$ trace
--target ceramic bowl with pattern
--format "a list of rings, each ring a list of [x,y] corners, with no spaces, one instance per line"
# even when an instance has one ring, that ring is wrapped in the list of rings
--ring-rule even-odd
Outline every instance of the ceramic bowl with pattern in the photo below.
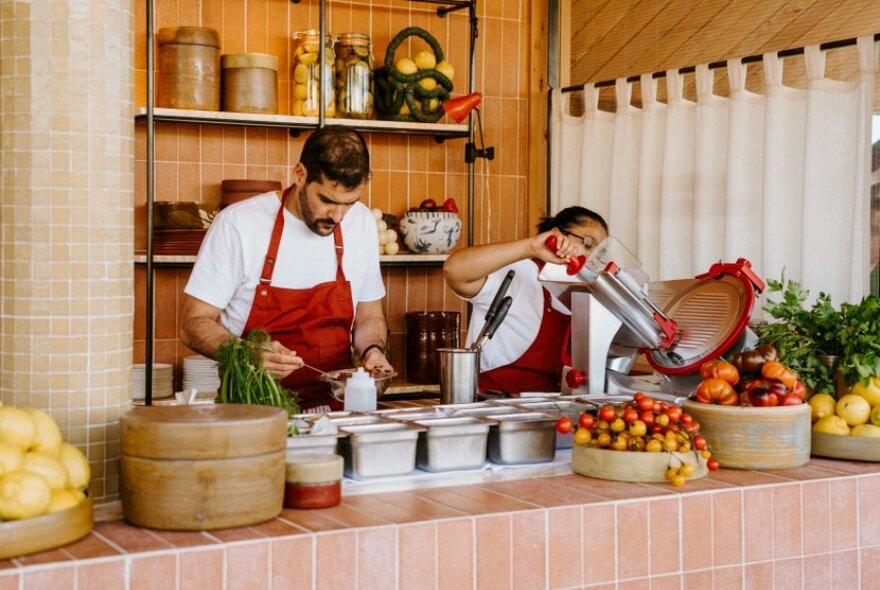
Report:
[[[449,252],[456,246],[461,234],[461,220],[457,214],[449,212],[406,212],[399,222],[399,229],[405,245],[410,251],[420,254],[445,254]]]

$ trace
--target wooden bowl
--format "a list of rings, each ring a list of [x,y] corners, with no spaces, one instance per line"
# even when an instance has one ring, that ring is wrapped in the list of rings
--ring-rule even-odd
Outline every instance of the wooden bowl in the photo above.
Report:
[[[811,409],[808,404],[776,407],[760,407],[726,406],[702,403],[686,399],[682,405],[683,409],[694,417],[701,425],[701,433],[707,440],[713,455],[718,461],[721,467],[739,469],[786,469],[805,465],[810,459]]]
[[[88,534],[93,528],[93,513],[92,502],[88,497],[76,505],[67,509],[33,518],[0,523],[0,560],[53,549],[76,541]]]
[[[859,461],[880,462],[880,439],[860,436],[846,436],[812,432],[811,454],[815,456]]]
[[[703,478],[708,472],[705,459],[696,453],[636,452],[620,451],[596,448],[582,445],[575,445],[572,451],[572,468],[575,473],[595,478],[618,481],[650,483],[667,481],[666,472],[669,466],[676,467],[684,462],[694,465],[694,473],[691,479]]]

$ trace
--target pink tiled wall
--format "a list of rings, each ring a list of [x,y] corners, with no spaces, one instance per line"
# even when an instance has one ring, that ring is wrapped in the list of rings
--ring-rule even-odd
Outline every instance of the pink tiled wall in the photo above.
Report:
[[[312,511],[284,510],[279,518],[253,527],[202,533],[148,531],[116,522],[99,523],[89,538],[62,549],[0,563],[0,588],[152,588],[246,589],[313,588],[324,589],[541,588],[710,589],[873,589],[880,574],[880,473],[874,465],[814,459],[804,468],[763,473],[724,470],[676,489],[669,485],[610,482],[572,475],[378,494],[346,496],[339,507]]]

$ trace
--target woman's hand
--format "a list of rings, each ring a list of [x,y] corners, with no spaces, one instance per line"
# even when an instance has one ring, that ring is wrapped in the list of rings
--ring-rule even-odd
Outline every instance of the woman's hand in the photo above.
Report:
[[[562,232],[555,228],[549,231],[539,234],[531,240],[530,245],[534,253],[534,256],[544,261],[559,264],[565,264],[572,258],[583,253],[581,245],[565,236]],[[555,238],[556,244],[555,250],[546,243],[550,237]]]
[[[266,370],[272,375],[280,379],[287,377],[294,371],[303,367],[304,363],[303,359],[297,355],[295,351],[291,351],[278,341],[274,339],[270,345],[272,350],[265,349],[262,351],[263,365]]]

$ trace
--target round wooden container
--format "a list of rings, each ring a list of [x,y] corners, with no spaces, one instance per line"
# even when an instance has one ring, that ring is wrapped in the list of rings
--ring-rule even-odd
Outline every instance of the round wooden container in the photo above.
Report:
[[[121,454],[121,498],[125,519],[135,525],[168,530],[205,530],[244,526],[269,520],[280,513],[283,503],[285,480],[285,454],[287,434],[287,413],[278,407],[230,404],[201,404],[203,405],[135,407],[121,418],[120,448]]]
[[[861,461],[880,462],[880,439],[860,436],[847,436],[813,432],[811,442],[811,455],[816,456]]]
[[[50,550],[76,541],[88,534],[93,529],[93,509],[91,500],[87,497],[77,505],[64,510],[28,519],[0,523],[0,559],[15,557]]]
[[[283,188],[279,181],[263,180],[234,179],[226,179],[221,182],[221,200],[220,209],[232,204],[246,199],[250,197],[272,191],[279,191]]]
[[[575,473],[601,479],[631,482],[668,482],[665,471],[670,467],[678,467],[684,462],[694,465],[694,473],[690,479],[703,478],[707,473],[706,460],[693,452],[686,453],[646,452],[628,452],[597,448],[581,445],[575,445],[572,450],[572,469]]]
[[[686,399],[682,405],[684,410],[693,416],[701,425],[701,432],[707,440],[713,455],[723,468],[768,470],[794,468],[805,464],[809,461],[811,445],[811,407],[807,404],[766,408],[758,407],[728,406],[701,403]]]
[[[222,87],[222,110],[235,112],[277,114],[277,79],[278,59],[275,55],[260,53],[238,53],[221,55]]]
[[[219,36],[216,30],[202,27],[174,27],[160,29],[158,33],[158,50],[157,61],[158,73],[156,106],[169,108],[218,111],[220,106],[220,71]]]

